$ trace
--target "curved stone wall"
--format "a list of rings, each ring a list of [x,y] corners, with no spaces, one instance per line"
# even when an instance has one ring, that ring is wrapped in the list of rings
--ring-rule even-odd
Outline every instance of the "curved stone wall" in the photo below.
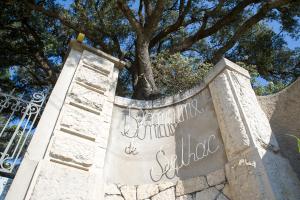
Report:
[[[290,135],[298,136],[296,137],[300,138],[300,79],[297,79],[294,83],[285,89],[275,94],[266,96],[257,96],[258,100],[262,108],[266,114],[270,122],[273,131],[279,144],[281,151],[280,151],[284,157],[288,158],[294,170],[300,179],[300,152],[298,151],[297,140]]]
[[[171,200],[175,198],[179,200],[224,199],[230,199],[230,191],[225,174],[224,167],[227,161],[218,123],[211,96],[208,88],[203,83],[196,87],[181,94],[153,101],[147,101],[133,100],[120,97],[115,97],[110,134],[106,159],[105,173],[106,177],[105,198],[107,200],[147,199],[158,200]]]
[[[178,179],[186,179],[195,177],[201,175],[205,175],[215,170],[222,169],[227,161],[213,104],[209,90],[207,88],[198,90],[189,91],[190,97],[169,105],[164,101],[160,104],[158,103],[150,108],[150,101],[131,101],[129,105],[126,98],[116,97],[112,118],[113,118],[110,133],[106,162],[107,183],[118,183],[131,185],[155,183],[165,181],[175,181]]]

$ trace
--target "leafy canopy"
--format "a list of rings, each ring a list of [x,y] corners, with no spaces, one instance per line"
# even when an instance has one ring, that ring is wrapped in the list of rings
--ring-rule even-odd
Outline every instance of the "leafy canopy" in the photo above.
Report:
[[[1,89],[9,89],[19,85],[18,81],[24,78],[28,79],[26,86],[28,90],[54,84],[60,72],[63,62],[66,57],[69,41],[82,31],[86,36],[85,43],[100,49],[127,62],[128,66],[120,74],[118,89],[119,95],[131,96],[136,88],[136,82],[140,72],[145,66],[138,66],[137,57],[141,55],[137,46],[138,39],[145,37],[149,43],[148,48],[154,80],[162,95],[168,95],[185,90],[200,81],[210,67],[220,58],[224,55],[235,62],[242,62],[246,68],[251,68],[254,72],[252,77],[262,77],[272,82],[276,89],[270,88],[258,89],[259,94],[264,94],[275,91],[294,80],[300,73],[300,49],[289,49],[284,36],[288,35],[296,39],[300,37],[299,30],[300,2],[291,0],[260,1],[256,0],[230,0],[226,1],[218,0],[141,0],[137,1],[107,0],[76,0],[68,6],[62,6],[68,2],[52,0],[29,0],[23,1],[7,0],[0,2],[1,9],[0,22],[0,41]],[[276,33],[266,25],[271,21],[279,23],[282,29],[280,33]],[[254,87],[259,88],[255,82],[254,78]]]

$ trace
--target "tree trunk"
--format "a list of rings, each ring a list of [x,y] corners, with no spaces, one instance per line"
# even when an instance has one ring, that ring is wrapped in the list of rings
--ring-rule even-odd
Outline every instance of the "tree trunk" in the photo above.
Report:
[[[153,99],[159,96],[159,92],[154,80],[154,77],[151,63],[150,59],[149,48],[149,41],[146,40],[138,37],[137,39],[136,46],[136,64],[134,72],[134,91],[133,98],[138,99]]]

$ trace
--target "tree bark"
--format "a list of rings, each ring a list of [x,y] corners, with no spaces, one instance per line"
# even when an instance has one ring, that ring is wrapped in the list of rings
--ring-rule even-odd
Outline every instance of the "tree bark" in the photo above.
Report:
[[[152,5],[150,1],[145,0],[145,10],[146,14],[144,23],[142,23],[136,19],[134,14],[128,6],[124,0],[118,0],[117,3],[118,7],[123,13],[126,17],[131,25],[134,29],[136,33],[137,38],[136,43],[136,57],[134,69],[132,69],[134,82],[134,91],[133,98],[138,99],[153,99],[159,96],[159,91],[155,83],[154,78],[150,57],[149,48],[150,41],[156,29],[161,18],[162,14],[165,4],[165,0],[158,0],[155,5],[154,9],[152,9]]]
[[[134,91],[133,98],[138,99],[152,99],[156,98],[159,94],[159,91],[155,83],[154,78],[152,67],[150,59],[149,48],[149,41],[139,37],[137,38],[136,47],[136,61],[135,70],[132,71],[136,74],[134,74]]]

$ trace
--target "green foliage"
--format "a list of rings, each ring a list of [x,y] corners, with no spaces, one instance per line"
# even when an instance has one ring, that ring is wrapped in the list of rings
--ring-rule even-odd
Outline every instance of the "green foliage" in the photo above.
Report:
[[[85,43],[100,49],[129,63],[131,69],[125,70],[119,75],[118,94],[128,96],[132,95],[134,74],[137,70],[133,70],[136,64],[136,47],[137,33],[117,5],[117,0],[84,0],[72,1],[70,6],[63,7],[64,1],[51,0],[41,1],[0,1],[1,12],[0,17],[0,88],[8,90],[19,85],[19,80],[24,78],[28,80],[28,90],[49,85],[54,85],[59,74],[68,49],[68,42],[80,32],[86,35]],[[193,41],[191,46],[172,55],[167,54],[179,45],[185,39],[194,35],[208,16],[206,29],[215,25],[218,20],[231,17],[227,14],[235,7],[244,1],[193,0],[180,26],[167,35],[161,38],[149,48],[155,78],[162,95],[168,95],[185,90],[199,82],[211,65],[205,63],[210,63],[218,49],[226,45],[245,21],[255,14],[266,1],[258,1],[244,8],[230,23],[198,40]],[[267,14],[262,22],[257,23],[239,37],[234,46],[227,50],[225,56],[236,62],[241,62],[253,67],[253,85],[258,94],[267,94],[279,90],[297,78],[300,74],[300,49],[288,49],[284,36],[287,34],[294,38],[299,38],[300,1],[287,1],[287,4],[272,10]],[[168,27],[175,24],[182,13],[180,9],[180,1],[168,0],[165,4],[164,10],[154,33],[153,38]],[[129,6],[135,19],[142,24],[143,18],[141,14],[145,14],[145,10],[139,13],[140,1],[131,0],[125,1]],[[268,20],[280,22],[282,31],[278,34],[265,25]],[[260,86],[255,83],[256,77],[262,77],[271,83],[266,86]],[[149,1],[153,6],[157,1]],[[183,1],[186,8],[188,1]]]
[[[213,65],[208,63],[202,63],[200,66],[198,60],[194,58],[189,57],[185,57],[178,53],[176,54],[170,55],[166,53],[161,53],[153,60],[153,64],[154,76],[158,86],[163,96],[164,95],[171,95],[183,92],[199,83],[207,73],[211,69]]]
[[[297,144],[297,148],[299,154],[300,152],[300,138],[297,137],[297,136],[289,134],[286,134],[289,136],[294,138],[295,140],[296,138]]]
[[[74,32],[69,29],[65,29],[57,20],[46,17],[40,13],[31,12],[25,5],[25,1],[1,1],[0,4],[1,9],[0,20],[0,44],[0,64],[1,68],[0,73],[0,77],[7,77],[7,72],[9,71],[11,77],[4,79],[0,79],[1,83],[1,87],[9,86],[5,88],[8,90],[19,85],[19,81],[23,79],[27,80],[29,87],[39,87],[54,84],[61,68],[62,61],[67,50],[67,45]]]
[[[278,92],[283,89],[287,86],[287,84],[280,81],[278,81],[275,83],[274,83],[271,81],[270,81],[266,84],[262,84],[260,80],[261,76],[259,73],[256,65],[249,65],[243,62],[237,62],[238,65],[249,71],[251,78],[251,83],[256,95],[260,95],[259,96],[272,94]]]
[[[166,53],[162,53],[153,59],[153,67],[155,79],[160,90],[163,96],[167,96],[172,95],[183,92],[191,88],[200,83],[209,71],[214,65],[210,63],[203,63],[199,65],[199,60],[190,57],[186,57],[180,54],[176,54],[170,55]],[[263,84],[259,81],[260,75],[258,72],[256,65],[249,65],[243,62],[237,62],[238,65],[248,70],[251,76],[251,83],[254,90],[257,95],[267,95],[275,93],[285,88],[288,85],[280,81],[275,83],[271,81],[266,84]]]
[[[267,95],[279,92],[280,91],[286,87],[287,85],[281,82],[278,82],[274,84],[273,82],[269,82],[268,84],[263,86],[261,85],[256,86],[255,85],[254,90],[256,94],[261,96],[263,95]]]
[[[260,76],[269,81],[273,81],[274,85],[280,84],[277,86],[281,85],[280,81],[285,85],[286,85],[300,75],[300,68],[299,64],[300,58],[300,52],[298,49],[292,50],[288,48],[286,43],[282,35],[277,34],[269,28],[264,24],[256,24],[250,32],[243,37],[242,37],[236,47],[232,49],[232,51],[227,53],[227,57],[234,61],[238,62],[242,62],[250,66],[255,66],[255,72],[254,77]]]

